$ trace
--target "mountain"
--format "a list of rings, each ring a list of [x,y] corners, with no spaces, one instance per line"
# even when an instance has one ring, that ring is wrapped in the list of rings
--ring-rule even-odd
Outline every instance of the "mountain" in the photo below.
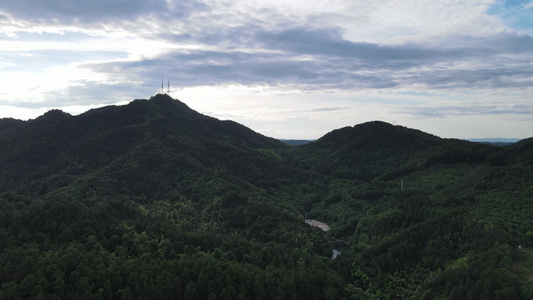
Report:
[[[528,182],[533,179],[533,155],[530,139],[519,142],[511,149],[453,139],[442,139],[416,130],[394,126],[381,122],[371,122],[333,131],[317,141],[299,148],[301,164],[330,178],[329,189],[308,206],[308,215],[330,224],[332,235],[344,238],[356,253],[352,278],[365,297],[432,298],[461,299],[468,297],[483,299],[494,298],[497,293],[505,298],[532,298],[531,241],[533,224],[527,216],[533,202],[533,188]]]
[[[303,145],[312,142],[312,140],[304,140],[286,139],[280,139],[280,141],[282,141],[288,144],[296,146]]]
[[[283,168],[274,157],[261,149],[266,148],[286,147],[283,143],[271,138],[264,137],[241,125],[231,121],[222,121],[202,115],[190,109],[183,103],[176,101],[165,95],[158,95],[149,100],[137,100],[123,107],[110,106],[100,109],[96,109],[75,117],[59,111],[51,111],[38,118],[19,125],[13,133],[2,136],[0,142],[5,145],[0,162],[0,167],[3,171],[0,177],[0,191],[9,191],[28,181],[41,181],[50,176],[57,176],[57,172],[63,173],[61,185],[82,175],[94,173],[95,168],[104,167],[115,176],[119,176],[116,172],[130,169],[132,161],[139,165],[149,162],[141,175],[148,181],[153,181],[162,170],[183,168],[189,172],[202,172],[208,169],[213,172],[217,169],[234,177],[263,177],[266,170],[272,168],[272,172],[283,172],[274,168]],[[241,168],[240,163],[244,156],[265,168],[259,176],[257,170]],[[50,184],[45,191],[39,192],[41,196],[57,186]],[[124,186],[139,186],[125,179]]]
[[[285,164],[276,150],[289,148],[287,144],[258,134],[235,122],[218,120],[195,112],[182,103],[165,95],[157,95],[149,100],[136,100],[125,106],[111,106],[92,110],[76,117],[54,110],[34,120],[11,123],[0,137],[2,148],[0,155],[0,258],[2,262],[0,298],[154,298],[235,298],[239,295],[246,298],[287,297],[324,298],[326,292],[332,295],[344,295],[344,281],[328,264],[331,247],[327,236],[302,222],[292,206],[278,206],[269,192],[283,183],[306,175]]]
[[[307,157],[303,163],[316,170],[321,174],[339,178],[354,180],[370,180],[379,176],[406,171],[436,162],[479,162],[483,161],[488,154],[494,151],[501,151],[498,148],[455,139],[445,139],[414,129],[394,125],[379,121],[374,121],[350,127],[346,127],[332,131],[314,142],[305,145],[300,151],[302,157]]]
[[[315,143],[315,147],[328,148],[342,146],[343,151],[347,151],[359,148],[388,148],[403,151],[407,151],[417,149],[421,147],[427,147],[436,146],[442,144],[442,139],[430,134],[425,133],[418,130],[411,129],[401,126],[396,126],[380,121],[373,121],[350,127],[346,127],[332,131],[321,138]]]
[[[14,128],[23,123],[23,121],[14,119],[12,118],[2,118],[4,119],[0,119],[0,134],[2,134],[7,131],[8,131],[13,128]]]
[[[533,204],[533,144],[529,138],[506,147],[442,138],[417,130],[376,121],[335,130],[315,141],[296,146],[261,135],[233,121],[222,121],[199,113],[167,95],[157,95],[147,100],[136,100],[126,105],[97,108],[76,117],[55,109],[31,121],[0,119],[0,283],[0,298],[102,298],[279,299],[440,298],[444,299],[485,298],[529,299],[533,297],[533,223],[529,214]],[[331,229],[327,233],[304,223],[304,216],[327,223]],[[334,245],[342,254],[331,260]]]
[[[483,143],[488,143],[497,145],[502,146],[506,146],[511,145],[519,141],[519,139],[513,138],[478,138],[474,139],[468,139],[469,141]]]

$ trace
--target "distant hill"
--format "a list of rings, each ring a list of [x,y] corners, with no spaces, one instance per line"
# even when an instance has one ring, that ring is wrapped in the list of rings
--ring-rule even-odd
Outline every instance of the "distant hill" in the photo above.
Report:
[[[301,151],[306,153],[307,163],[322,174],[347,179],[369,180],[399,168],[404,172],[422,164],[431,164],[435,161],[448,161],[453,162],[477,159],[479,161],[484,159],[488,153],[499,149],[454,139],[445,139],[414,129],[394,125],[379,121],[374,121],[350,127],[346,127],[332,131],[314,142],[304,145]]]
[[[422,131],[377,121],[337,129],[314,141],[274,140],[233,121],[223,121],[198,113],[179,101],[161,93],[147,100],[137,99],[126,105],[93,109],[76,117],[56,109],[32,120],[0,119],[0,284],[0,299],[55,298],[178,299],[481,299],[533,299],[533,218],[533,140],[525,139],[506,147],[454,139],[443,139]],[[327,233],[304,223],[305,217],[325,223],[330,229]],[[342,253],[332,260],[333,246]]]
[[[487,143],[496,145],[501,146],[508,146],[520,141],[520,139],[510,138],[478,138],[474,139],[468,139],[468,141],[476,142],[481,143]]]
[[[303,140],[285,139],[280,139],[280,141],[284,142],[290,145],[297,146],[304,145],[309,143],[313,141],[314,140]]]
[[[515,143],[519,141],[521,139],[511,138],[477,138],[475,139],[468,139],[469,141],[476,142],[497,143]]]
[[[438,137],[421,131],[400,126],[396,126],[391,124],[380,121],[374,121],[361,124],[351,127],[346,127],[332,131],[319,139],[313,145],[313,147],[326,148],[330,147],[335,148],[342,145],[343,151],[360,148],[385,148],[406,151],[433,146],[442,145],[443,141]]]

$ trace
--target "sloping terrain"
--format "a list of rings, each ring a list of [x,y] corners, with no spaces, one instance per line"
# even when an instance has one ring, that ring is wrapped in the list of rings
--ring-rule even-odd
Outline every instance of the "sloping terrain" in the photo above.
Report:
[[[532,298],[532,277],[514,272],[518,253],[523,260],[533,244],[531,238],[533,223],[531,216],[533,201],[533,145],[528,139],[508,148],[456,140],[444,140],[423,133],[378,122],[372,122],[328,134],[317,142],[298,149],[306,153],[305,162],[330,178],[329,188],[319,202],[310,203],[308,209],[312,217],[327,222],[332,229],[331,234],[345,239],[351,246],[354,261],[343,263],[352,265],[351,276],[362,295],[378,298],[388,297],[409,298],[491,299],[500,297],[504,299]],[[388,134],[397,133],[395,140],[382,142],[380,136],[388,136],[379,129],[369,130],[366,136],[353,133],[364,126],[389,127]],[[329,169],[325,172],[321,164],[324,160]],[[357,173],[362,165],[365,173]],[[351,173],[361,176],[344,176]]]
[[[211,299],[359,299],[363,298],[526,299],[533,297],[530,267],[533,244],[533,144],[530,139],[505,147],[441,138],[423,132],[378,121],[338,129],[315,141],[297,147],[266,137],[232,121],[222,121],[200,114],[166,95],[157,95],[148,100],[136,100],[127,105],[98,108],[75,117],[55,109],[31,121],[0,119],[0,272],[0,298]],[[331,229],[326,233],[304,223],[304,216],[327,223]],[[344,240],[349,245],[340,248],[342,254],[332,261],[333,240]]]

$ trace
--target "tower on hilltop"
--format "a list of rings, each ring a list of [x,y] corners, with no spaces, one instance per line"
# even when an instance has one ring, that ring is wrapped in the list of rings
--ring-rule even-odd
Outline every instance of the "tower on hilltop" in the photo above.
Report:
[[[164,78],[162,75],[161,84],[161,94],[165,94],[164,92]],[[166,94],[169,94],[170,92],[170,84],[168,80],[167,83],[167,92]]]

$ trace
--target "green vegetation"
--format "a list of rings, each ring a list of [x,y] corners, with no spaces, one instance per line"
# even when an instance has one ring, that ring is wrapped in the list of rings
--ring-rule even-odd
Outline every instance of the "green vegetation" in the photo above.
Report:
[[[350,299],[533,299],[533,139],[527,139],[507,148],[442,138],[411,129],[380,122],[371,122],[334,131],[311,143],[295,147],[260,135],[239,124],[198,114],[182,103],[160,94],[149,100],[136,100],[125,106],[95,109],[76,117],[55,110],[28,122],[0,119],[0,299]],[[328,234],[303,223],[304,215],[330,225]],[[346,241],[337,259],[331,260],[334,238]]]

